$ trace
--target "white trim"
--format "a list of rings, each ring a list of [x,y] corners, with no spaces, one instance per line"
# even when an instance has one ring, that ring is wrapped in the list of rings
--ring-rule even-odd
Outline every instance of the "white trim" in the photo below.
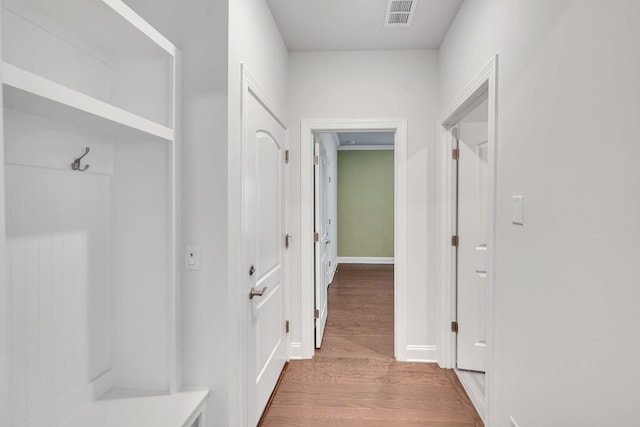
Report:
[[[395,262],[394,257],[337,257],[337,265],[342,263],[347,264],[394,264]]]
[[[407,362],[436,363],[438,354],[438,346],[418,345],[407,345],[406,350]]]
[[[289,356],[291,360],[298,360],[303,359],[302,354],[302,343],[300,342],[291,342],[289,346]]]
[[[487,420],[492,419],[489,415],[493,365],[495,283],[496,225],[497,116],[497,90],[498,58],[496,54],[445,111],[438,125],[442,141],[436,146],[439,152],[440,166],[439,204],[441,208],[438,219],[438,226],[440,231],[439,242],[438,283],[441,283],[441,329],[440,333],[441,351],[438,360],[439,365],[446,368],[454,368],[456,363],[455,334],[451,332],[449,326],[451,321],[456,320],[455,252],[450,243],[451,235],[456,233],[453,217],[455,206],[452,190],[455,181],[453,163],[451,159],[452,140],[448,129],[462,118],[467,109],[481,96],[488,96],[488,124],[489,196],[489,218],[488,264],[489,275],[487,283],[486,314],[486,337],[487,341],[486,356],[485,399]]]
[[[339,262],[336,259],[336,261],[333,266],[332,266],[328,283],[330,284],[332,283],[336,273]]]
[[[475,379],[476,376],[484,374],[474,372],[464,371],[453,369],[475,408],[485,424],[486,424],[486,406],[485,391]]]
[[[341,145],[338,147],[338,151],[379,151],[377,150],[384,151],[392,151],[395,149],[394,145]]]
[[[266,91],[247,69],[246,66],[242,65],[243,81],[247,84],[243,86],[244,88],[254,95],[254,96],[286,131],[287,127],[283,112],[274,100],[269,95]],[[245,100],[243,97],[243,108]]]
[[[394,353],[396,360],[406,361],[406,332],[407,256],[407,161],[407,119],[327,119],[325,120],[301,120],[300,168],[301,174],[301,209],[300,213],[301,269],[301,298],[299,302],[302,314],[301,325],[295,325],[301,328],[302,347],[301,358],[311,358],[315,353],[314,336],[314,296],[313,281],[314,275],[313,264],[313,169],[312,165],[313,147],[313,132],[368,131],[395,131],[395,154],[394,159],[395,181],[394,202],[395,206],[394,225],[395,238],[394,301]]]
[[[160,47],[173,56],[175,56],[177,49],[172,43],[121,0],[101,0],[106,4],[142,33]]]
[[[171,300],[168,319],[169,323],[169,393],[177,393],[182,387],[182,341],[181,290],[182,264],[181,213],[181,98],[181,52],[175,48],[172,73],[173,100],[172,105],[172,123],[174,139],[171,144],[170,150],[171,186],[170,193],[171,209],[170,213],[171,229],[171,257],[173,261],[170,266],[170,292]]]
[[[9,303],[10,299],[9,288],[9,274],[6,265],[6,247],[5,218],[5,174],[4,170],[5,166],[4,153],[4,114],[0,114],[0,243],[0,319],[3,319],[0,323],[0,425],[10,425],[9,406],[9,363],[8,359],[9,349]],[[3,86],[0,86],[0,98],[4,99],[3,96]],[[4,71],[0,67],[0,76],[3,76]]]

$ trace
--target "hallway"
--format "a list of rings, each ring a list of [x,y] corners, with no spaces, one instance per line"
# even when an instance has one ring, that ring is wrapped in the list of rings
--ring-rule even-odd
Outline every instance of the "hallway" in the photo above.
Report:
[[[396,362],[393,357],[393,265],[374,265],[341,264],[329,289],[329,315],[322,348],[317,350],[313,360],[291,360],[263,421],[262,426],[419,426],[483,426],[482,422],[462,388],[453,371],[441,369],[435,364]]]

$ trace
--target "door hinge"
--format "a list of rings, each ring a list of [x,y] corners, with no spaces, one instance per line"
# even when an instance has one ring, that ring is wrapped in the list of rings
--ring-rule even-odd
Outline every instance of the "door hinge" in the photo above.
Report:
[[[451,243],[453,247],[458,247],[459,245],[459,237],[457,235],[453,235],[452,238]]]
[[[451,324],[451,332],[458,333],[459,328],[458,323],[457,321],[452,321]]]
[[[292,236],[290,234],[286,234],[285,237],[285,248],[288,249],[290,245],[290,243]]]
[[[315,309],[314,312],[314,318],[317,319],[320,317],[320,313],[318,309]]]
[[[319,242],[319,233],[315,232],[314,231],[313,238],[314,242]]]
[[[290,324],[289,320],[286,320],[285,325],[285,332],[288,333],[290,332]]]
[[[286,164],[290,163],[289,162],[290,154],[288,153],[290,153],[288,149],[286,151],[285,149],[284,155],[284,159]]]
[[[459,160],[460,155],[460,151],[459,148],[456,148],[452,150],[452,159],[455,160]]]
[[[313,160],[314,165],[318,165],[319,163],[319,157],[318,155],[314,155]]]

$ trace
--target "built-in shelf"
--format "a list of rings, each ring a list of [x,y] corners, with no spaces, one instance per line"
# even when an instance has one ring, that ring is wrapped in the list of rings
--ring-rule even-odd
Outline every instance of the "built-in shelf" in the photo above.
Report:
[[[2,0],[2,6],[7,9],[29,17],[30,21],[47,31],[64,29],[63,37],[70,35],[81,35],[81,43],[85,42],[97,47],[106,54],[121,54],[142,55],[156,53],[159,48],[174,56],[176,52],[175,46],[121,0],[58,0],[54,1],[32,0]]]
[[[180,340],[179,293],[176,271],[180,238],[178,194],[180,53],[174,45],[121,0],[0,0],[1,41],[0,80],[2,87],[4,131],[0,136],[0,145],[7,167],[0,163],[6,190],[8,260],[22,265],[11,278],[10,325],[10,390],[12,425],[64,427],[191,427],[204,425],[208,389],[183,390],[179,349]],[[71,171],[71,162],[89,148],[91,153],[82,161],[91,167],[88,174]]]
[[[86,129],[94,130],[102,133],[119,136],[149,136],[168,141],[174,140],[174,131],[169,128],[54,82],[4,62],[2,62],[2,80],[4,87],[4,107],[39,116]]]
[[[65,423],[65,427],[111,427],[115,426],[122,427],[191,427],[203,410],[204,403],[209,393],[207,390],[184,391],[168,395],[149,395],[149,393],[115,389],[107,393],[104,397],[81,409],[69,422]]]

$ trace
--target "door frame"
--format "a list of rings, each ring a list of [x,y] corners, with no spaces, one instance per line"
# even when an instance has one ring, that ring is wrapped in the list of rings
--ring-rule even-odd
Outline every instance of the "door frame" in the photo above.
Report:
[[[314,238],[314,258],[315,274],[314,283],[315,301],[317,302],[318,292],[318,283],[320,280],[320,287],[326,287],[326,291],[324,305],[320,307],[318,320],[325,322],[320,324],[321,333],[318,332],[317,323],[315,326],[315,346],[318,347],[318,341],[322,342],[328,313],[328,294],[329,276],[326,271],[322,272],[325,266],[322,262],[322,253],[326,259],[328,256],[326,243],[323,239],[327,230],[325,228],[324,233],[318,233],[319,238],[317,243]],[[324,222],[327,218],[322,216],[322,210],[325,209],[328,214],[327,206],[323,205],[321,210],[322,200],[327,193],[329,189],[324,187],[322,171],[323,165],[326,161],[326,156],[322,155],[324,149],[323,143],[320,138],[314,137],[314,157],[318,155],[318,164],[314,166],[314,231],[318,232],[319,223]],[[326,305],[326,313],[323,318],[323,311]],[[337,262],[334,266],[334,272],[337,267]],[[327,227],[325,222],[321,227]],[[333,239],[337,242],[337,237]]]
[[[489,62],[473,79],[462,92],[448,107],[437,124],[440,141],[438,145],[440,169],[438,228],[439,232],[438,257],[439,282],[441,287],[441,348],[438,363],[441,367],[452,369],[456,367],[456,335],[451,330],[451,322],[456,320],[457,298],[456,280],[457,276],[456,250],[451,244],[451,236],[456,234],[456,200],[453,195],[456,178],[451,154],[453,147],[453,140],[450,129],[463,118],[469,107],[486,94],[488,101],[489,220],[487,264],[489,271],[486,300],[486,362],[484,410],[480,415],[485,421],[489,419],[489,405],[492,387],[493,357],[495,329],[494,317],[495,295],[496,236],[497,112],[498,55],[495,55]]]
[[[254,96],[284,129],[285,133],[285,140],[282,145],[286,148],[287,125],[282,111],[274,100],[249,71],[245,64],[241,64],[242,87],[241,98],[241,135],[237,167],[238,187],[232,188],[230,182],[230,191],[237,191],[236,205],[230,203],[229,214],[240,215],[234,219],[229,231],[230,243],[229,258],[230,266],[237,281],[230,280],[230,318],[232,322],[237,322],[238,342],[234,343],[239,352],[237,356],[239,360],[239,365],[233,366],[232,371],[239,370],[239,383],[230,385],[229,393],[239,399],[238,412],[239,419],[242,425],[247,425],[250,407],[248,383],[249,378],[248,369],[249,326],[249,314],[248,295],[245,287],[247,248],[244,238],[245,222],[245,190],[244,159],[247,141],[246,136],[247,122],[245,114],[248,97]],[[289,287],[287,269],[287,256],[283,249],[282,266],[284,282],[282,288],[284,302],[288,300]],[[282,216],[284,216],[283,224],[286,224],[287,214],[287,169],[285,164],[283,177],[284,185]],[[285,334],[285,348],[289,359],[289,335]],[[285,302],[284,309],[287,319],[289,309]],[[236,248],[237,257],[233,255]]]
[[[300,230],[301,254],[301,272],[302,280],[300,305],[302,309],[301,328],[302,332],[300,358],[312,358],[315,352],[314,335],[314,286],[313,219],[314,215],[313,160],[313,132],[376,131],[395,131],[394,162],[394,254],[395,259],[394,280],[394,355],[397,360],[407,361],[406,314],[407,276],[407,165],[407,148],[408,140],[406,119],[387,119],[305,119],[301,121],[301,156],[300,160],[301,176],[301,226]]]

